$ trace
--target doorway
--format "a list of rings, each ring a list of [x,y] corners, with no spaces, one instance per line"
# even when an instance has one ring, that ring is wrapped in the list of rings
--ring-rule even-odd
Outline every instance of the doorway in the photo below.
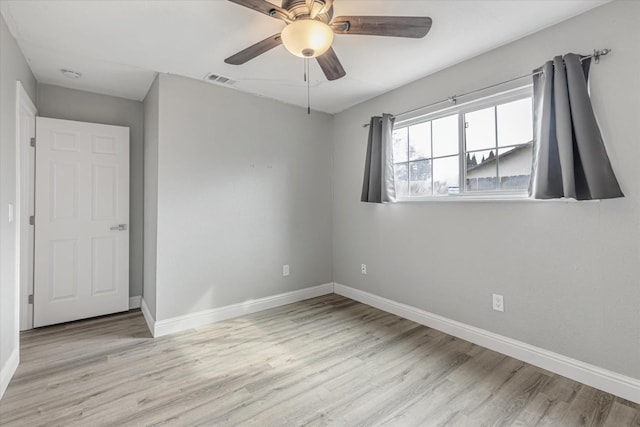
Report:
[[[129,310],[129,128],[123,127],[37,117],[37,109],[19,82],[16,91],[16,205],[15,209],[16,229],[16,304],[20,331],[36,327]]]

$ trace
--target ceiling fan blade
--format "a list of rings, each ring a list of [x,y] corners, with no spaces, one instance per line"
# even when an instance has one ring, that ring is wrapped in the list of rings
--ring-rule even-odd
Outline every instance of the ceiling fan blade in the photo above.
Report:
[[[233,65],[241,65],[254,58],[282,44],[280,33],[278,33],[251,46],[225,59],[225,63]]]
[[[327,52],[322,55],[317,57],[317,61],[325,75],[327,79],[331,81],[344,77],[346,73],[335,52],[332,47]]]
[[[288,12],[284,9],[268,1],[264,0],[228,0],[231,2],[254,10],[277,19],[282,19],[284,18],[289,19],[291,18]]]
[[[336,34],[376,35],[381,36],[420,38],[424,37],[430,30],[432,23],[431,17],[408,17],[386,16],[341,16],[333,19],[331,26]]]

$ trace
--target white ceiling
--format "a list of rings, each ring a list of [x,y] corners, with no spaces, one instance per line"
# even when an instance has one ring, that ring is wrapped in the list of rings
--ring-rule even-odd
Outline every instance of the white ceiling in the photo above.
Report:
[[[306,106],[306,85],[303,81],[303,62],[280,46],[241,66],[228,65],[223,62],[225,58],[250,45],[280,31],[284,24],[280,21],[224,0],[84,0],[0,0],[1,11],[39,82],[139,100],[143,99],[157,71],[201,79],[210,72],[237,80],[233,88],[297,105]],[[423,40],[349,35],[337,35],[333,45],[347,73],[346,77],[332,82],[327,81],[314,60],[311,70],[311,88],[312,109],[335,113],[395,88],[564,20],[607,2],[601,0],[334,0],[335,15],[383,15],[430,16],[433,20],[432,30]],[[83,77],[75,82],[61,75],[62,67],[81,72]]]

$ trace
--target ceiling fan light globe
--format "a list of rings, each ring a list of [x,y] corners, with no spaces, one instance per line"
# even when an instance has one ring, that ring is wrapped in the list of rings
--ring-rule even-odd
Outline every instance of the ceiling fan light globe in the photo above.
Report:
[[[306,19],[301,19],[293,22],[285,27],[281,34],[282,43],[289,52],[296,56],[304,58],[313,58],[322,55],[331,47],[334,36],[333,30],[326,24],[318,20]]]

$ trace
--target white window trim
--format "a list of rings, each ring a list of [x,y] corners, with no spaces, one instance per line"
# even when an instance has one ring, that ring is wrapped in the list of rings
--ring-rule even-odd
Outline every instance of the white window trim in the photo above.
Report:
[[[513,100],[518,99],[527,95],[532,95],[533,87],[532,83],[509,90],[502,91],[476,98],[463,102],[456,102],[456,104],[445,108],[434,106],[419,113],[413,113],[411,116],[400,114],[396,116],[395,126],[402,127],[422,122],[431,120],[450,115],[454,111],[464,108],[466,109],[474,105],[474,110],[476,104],[480,109],[484,106],[490,106],[497,102],[502,102],[503,96],[507,103],[509,99]]]
[[[528,85],[488,95],[444,108],[439,108],[435,106],[426,112],[423,111],[410,117],[395,121],[394,128],[402,128],[456,114],[459,118],[459,134],[465,139],[464,114],[491,106],[506,103],[533,96],[533,84]],[[494,192],[470,193],[455,194],[443,196],[396,196],[396,203],[429,202],[505,202],[524,201],[547,202],[549,201],[532,199],[526,191],[498,191]],[[464,143],[459,146],[458,156],[460,163],[460,181],[463,181],[464,157],[460,149],[465,148]],[[568,202],[573,202],[573,199],[554,199],[555,201]],[[461,190],[463,182],[459,182]]]

